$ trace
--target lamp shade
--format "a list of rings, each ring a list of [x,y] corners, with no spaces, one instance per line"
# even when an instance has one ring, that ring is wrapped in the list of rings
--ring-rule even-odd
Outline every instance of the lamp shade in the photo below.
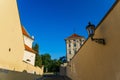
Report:
[[[95,32],[95,25],[94,25],[89,22],[86,28],[88,32],[89,37],[93,37],[93,36]]]

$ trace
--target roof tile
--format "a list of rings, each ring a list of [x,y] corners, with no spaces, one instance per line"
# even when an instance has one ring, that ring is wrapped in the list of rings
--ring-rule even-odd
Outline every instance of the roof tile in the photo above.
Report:
[[[78,35],[74,33],[75,34],[73,34],[66,39],[77,38],[83,38],[83,37]]]
[[[33,53],[36,53],[36,51],[35,51],[31,48],[25,44],[24,43],[25,49],[25,50],[29,51]]]
[[[23,35],[24,35],[32,39],[33,39],[28,33],[22,25],[21,28],[22,26],[22,31]]]

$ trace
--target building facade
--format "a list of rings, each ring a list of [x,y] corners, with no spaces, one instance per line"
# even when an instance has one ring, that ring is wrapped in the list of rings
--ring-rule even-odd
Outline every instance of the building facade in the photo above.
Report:
[[[72,58],[77,52],[81,46],[82,46],[85,41],[85,38],[82,36],[80,36],[76,34],[72,34],[72,35],[65,39],[66,43],[66,47],[67,51],[66,49],[67,53],[67,61],[69,62]]]
[[[43,66],[42,68],[34,66],[35,57],[34,50],[33,51],[31,47],[32,45],[33,39],[25,35],[22,34],[24,34],[22,30],[21,25],[20,18],[17,6],[17,0],[1,0],[0,3],[0,21],[0,45],[1,43],[0,50],[0,79],[3,80],[15,80],[13,79],[22,80],[26,80],[26,79],[32,80],[37,78],[36,75],[42,75],[43,73]],[[31,61],[32,62],[27,62],[27,61]],[[32,78],[30,79],[29,77],[30,77]],[[24,56],[27,55],[26,57]],[[30,57],[33,56],[32,58]],[[22,76],[24,77],[19,77]]]
[[[21,25],[20,21],[19,16],[16,0],[1,0],[0,3],[0,18],[1,16],[0,21],[0,45],[1,43],[0,50],[0,68],[11,70],[23,71],[23,69],[21,65],[22,65],[22,61],[24,53],[24,48],[23,35],[21,29]],[[19,69],[18,67],[19,65]]]
[[[34,37],[33,39],[22,25],[22,30],[24,42],[24,46],[25,48],[24,52],[23,61],[24,61],[34,66],[35,62],[35,59],[36,53],[32,48],[32,44],[34,40]]]

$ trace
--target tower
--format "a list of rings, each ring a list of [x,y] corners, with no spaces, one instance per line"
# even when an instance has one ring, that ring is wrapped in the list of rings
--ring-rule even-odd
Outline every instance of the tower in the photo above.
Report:
[[[65,39],[66,43],[66,47],[67,51],[66,49],[67,53],[66,52],[67,55],[67,61],[69,62],[79,49],[83,44],[85,40],[86,39],[82,36],[80,36],[76,34],[72,34],[72,35]]]

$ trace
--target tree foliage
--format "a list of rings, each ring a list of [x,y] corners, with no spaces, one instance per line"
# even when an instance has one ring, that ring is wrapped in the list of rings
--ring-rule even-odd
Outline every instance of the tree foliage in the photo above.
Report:
[[[44,65],[44,72],[48,72],[49,71],[49,67],[51,63],[51,57],[47,52],[46,54],[42,54],[41,57],[42,61],[42,65]]]
[[[35,65],[35,66],[39,66],[40,68],[43,64],[44,66],[44,72],[59,72],[60,66],[62,63],[66,62],[66,58],[67,57],[63,56],[58,59],[51,59],[51,55],[48,53],[47,53],[40,55],[39,52],[39,46],[36,42],[35,46],[34,44],[33,47],[32,47],[34,51],[36,51]]]
[[[51,69],[48,71],[53,72],[59,72],[59,70],[61,63],[59,60],[55,59],[51,61],[51,64],[49,68]]]
[[[59,58],[61,59],[51,59],[51,58],[50,54],[46,53],[47,54],[43,54],[41,55],[42,61],[43,66],[44,64],[44,72],[59,72],[60,66],[61,64],[65,62],[66,58],[65,56],[61,57]]]
[[[65,56],[63,56],[59,58],[59,61],[61,61],[61,63],[65,63],[67,60]]]
[[[35,66],[37,66],[41,67],[42,65],[42,61],[41,57],[39,53],[39,46],[36,42],[35,46],[34,44],[33,47],[32,47],[34,51],[36,51],[35,64]]]
[[[35,66],[37,66],[41,67],[42,65],[42,60],[40,55],[38,55],[40,54],[36,55],[35,64]]]
[[[32,46],[32,49],[37,52],[38,55],[39,53],[39,46],[36,42],[36,44]]]

